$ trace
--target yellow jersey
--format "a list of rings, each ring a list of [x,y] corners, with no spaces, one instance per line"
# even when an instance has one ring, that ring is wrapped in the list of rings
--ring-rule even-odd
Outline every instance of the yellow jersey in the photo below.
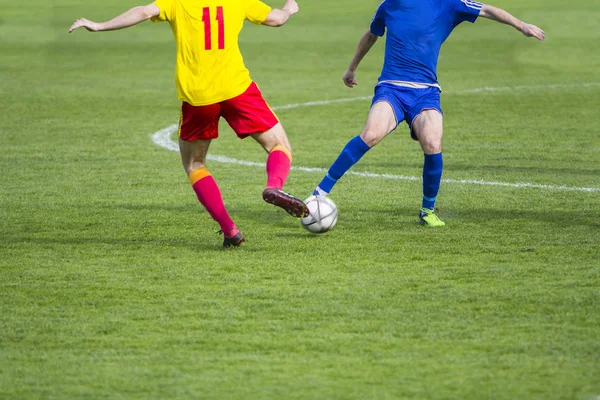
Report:
[[[214,104],[241,95],[252,83],[248,69],[245,67],[238,43],[238,37],[245,20],[260,24],[264,22],[271,10],[269,6],[258,0],[157,0],[153,3],[161,10],[159,16],[151,18],[153,22],[168,21],[170,25],[177,44],[176,81],[179,99],[195,106]]]

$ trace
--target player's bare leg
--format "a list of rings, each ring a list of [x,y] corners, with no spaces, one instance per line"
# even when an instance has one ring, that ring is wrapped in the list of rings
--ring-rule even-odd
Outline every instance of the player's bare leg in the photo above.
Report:
[[[191,184],[200,202],[209,213],[214,220],[219,224],[224,235],[223,247],[238,246],[245,241],[244,237],[230,217],[225,207],[220,190],[215,180],[207,169],[205,164],[206,156],[211,140],[206,140],[186,141],[179,139],[180,152],[183,166],[187,174]]]
[[[419,217],[421,223],[428,226],[435,227],[445,226],[445,223],[436,215],[435,204],[440,186],[443,167],[442,148],[443,126],[443,116],[438,110],[432,109],[428,109],[421,112],[414,120],[412,124],[412,128],[419,141],[424,153],[423,182],[423,199]]]
[[[268,154],[277,146],[284,146],[291,154],[292,149],[286,133],[281,123],[277,123],[274,127],[265,132],[251,135],[251,137],[257,141],[265,150]]]
[[[392,106],[387,101],[378,101],[372,106],[366,123],[360,135],[361,138],[370,149],[376,145],[398,126]]]
[[[443,124],[443,116],[437,109],[426,109],[421,112],[414,120],[412,124],[412,128],[417,137],[422,148],[425,154],[434,154],[442,152]]]
[[[251,135],[265,150],[268,154],[266,169],[268,177],[266,187],[263,192],[263,199],[267,202],[275,205],[285,210],[291,215],[299,218],[308,216],[309,212],[303,201],[287,193],[282,190],[290,171],[292,158],[291,146],[284,129],[281,123],[277,123],[274,127],[265,132]]]
[[[327,174],[313,192],[314,196],[327,196],[340,178],[355,164],[361,159],[364,154],[383,139],[388,134],[396,128],[397,124],[395,114],[390,104],[384,101],[378,101],[372,106],[366,123],[360,135],[355,137],[348,142],[338,157],[329,169]]]

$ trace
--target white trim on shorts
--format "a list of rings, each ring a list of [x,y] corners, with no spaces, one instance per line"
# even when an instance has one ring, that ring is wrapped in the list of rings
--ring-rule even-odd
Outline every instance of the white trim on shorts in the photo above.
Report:
[[[442,91],[441,86],[438,84],[425,83],[405,81],[391,80],[384,80],[379,82],[374,86],[376,87],[383,83],[387,83],[395,86],[411,88],[418,89],[425,89],[433,87],[437,88],[441,93]]]

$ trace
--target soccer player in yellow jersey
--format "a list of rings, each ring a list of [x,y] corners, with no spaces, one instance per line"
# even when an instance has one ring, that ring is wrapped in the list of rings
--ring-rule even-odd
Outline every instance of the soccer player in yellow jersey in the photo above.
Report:
[[[182,105],[179,129],[179,144],[183,165],[199,201],[219,224],[224,235],[223,247],[238,246],[246,240],[230,217],[224,205],[219,188],[205,165],[206,156],[211,140],[218,137],[218,122],[222,116],[240,138],[253,137],[268,153],[266,168],[268,177],[263,196],[264,200],[282,208],[295,217],[308,216],[308,209],[302,201],[282,191],[283,186],[289,174],[291,161],[291,147],[283,127],[264,99],[257,85],[252,81],[243,61],[238,44],[238,36],[246,19],[256,24],[278,27],[285,24],[298,10],[296,0],[287,0],[281,9],[273,9],[259,0],[157,0],[151,4],[133,8],[109,21],[98,23],[83,18],[76,20],[70,28],[69,32],[82,27],[93,32],[115,30],[129,27],[149,19],[154,22],[167,21],[170,25],[177,44],[176,83]]]

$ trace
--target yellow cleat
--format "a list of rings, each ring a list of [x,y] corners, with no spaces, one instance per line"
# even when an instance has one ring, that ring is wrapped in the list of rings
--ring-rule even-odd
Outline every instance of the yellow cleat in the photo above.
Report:
[[[445,222],[440,219],[436,213],[436,210],[432,209],[422,208],[419,215],[419,220],[422,225],[426,225],[432,227],[440,227],[445,226]]]

